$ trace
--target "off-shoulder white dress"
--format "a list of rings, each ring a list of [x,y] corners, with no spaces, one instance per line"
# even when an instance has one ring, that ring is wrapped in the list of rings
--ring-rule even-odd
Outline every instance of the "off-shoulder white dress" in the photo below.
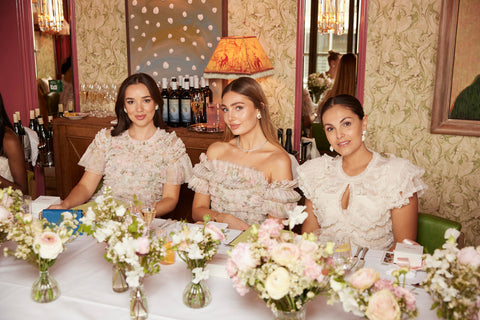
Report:
[[[242,166],[230,162],[219,160],[208,160],[206,154],[200,154],[200,162],[194,166],[192,178],[187,186],[196,192],[210,196],[211,204],[211,209],[217,212],[231,214],[249,224],[261,223],[266,219],[268,215],[279,218],[287,218],[287,212],[291,210],[295,207],[300,196],[294,189],[297,184],[295,180],[274,181],[269,183],[262,172],[254,168]]]
[[[317,218],[323,234],[333,237],[339,234],[345,234],[350,236],[351,241],[354,245],[384,250],[390,248],[394,241],[392,228],[391,209],[399,208],[409,203],[409,198],[416,193],[420,196],[427,187],[421,179],[424,170],[412,164],[406,159],[392,157],[388,158],[384,157],[373,151],[373,157],[365,170],[357,176],[348,176],[342,169],[342,156],[335,157],[323,156],[306,162],[298,168],[298,175],[299,187],[304,193],[305,197],[313,203],[313,211]],[[341,202],[342,197],[348,186],[350,191],[349,203],[347,209],[342,209]]]
[[[127,202],[131,201],[134,195],[155,195],[156,202],[161,199],[163,191],[163,183],[178,185],[189,179],[192,173],[192,165],[183,142],[178,138],[174,132],[168,134],[164,129],[157,128],[155,134],[147,140],[143,141],[132,139],[127,130],[118,136],[112,137],[109,129],[103,129],[97,133],[95,138],[79,161],[79,165],[84,166],[86,170],[98,174],[104,175],[103,185],[112,187],[113,196],[117,199]]]

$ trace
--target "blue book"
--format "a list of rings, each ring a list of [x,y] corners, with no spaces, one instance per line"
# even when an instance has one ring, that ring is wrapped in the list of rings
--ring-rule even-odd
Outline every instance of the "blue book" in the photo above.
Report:
[[[83,216],[83,211],[81,210],[73,210],[53,209],[44,209],[42,213],[42,217],[48,219],[46,220],[50,222],[55,224],[60,223],[62,218],[61,214],[66,211],[71,213],[75,213],[76,215],[76,219],[79,223],[75,229],[74,228],[74,233],[76,232],[81,223],[80,223],[79,219]]]

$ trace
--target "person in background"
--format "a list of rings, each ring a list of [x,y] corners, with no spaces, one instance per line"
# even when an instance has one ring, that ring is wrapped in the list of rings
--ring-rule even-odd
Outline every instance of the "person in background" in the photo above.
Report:
[[[322,100],[318,104],[317,114],[320,114],[323,105],[325,101],[332,97],[342,94],[346,94],[354,96],[356,95],[356,56],[352,53],[348,53],[341,56],[338,66],[336,74],[335,81],[332,87],[323,95]]]
[[[306,162],[298,168],[299,186],[306,198],[305,206],[308,216],[302,227],[302,232],[313,232],[332,237],[342,234],[349,236],[352,245],[382,250],[393,250],[395,243],[407,240],[416,241],[418,198],[427,187],[421,179],[424,170],[412,164],[408,160],[392,156],[387,158],[367,148],[364,142],[367,128],[367,118],[359,101],[351,95],[341,95],[327,99],[320,115],[327,138],[332,148],[340,155],[334,158],[326,155]]]
[[[328,52],[327,60],[328,62],[329,68],[330,69],[325,72],[328,77],[333,80],[335,80],[336,77],[337,67],[341,56],[340,53],[331,50],[329,51]]]
[[[205,215],[209,215],[211,219],[218,222],[227,223],[229,228],[245,230],[252,224],[261,223],[268,217],[273,217],[282,219],[287,217],[287,212],[295,207],[300,196],[294,189],[296,185],[296,181],[292,179],[291,158],[278,142],[275,130],[271,122],[265,95],[261,87],[254,79],[247,77],[241,77],[228,84],[222,92],[222,109],[226,127],[224,141],[213,143],[208,149],[206,153],[200,156],[200,162],[194,166],[194,174],[188,185],[195,193],[192,208],[192,216],[195,221],[202,221]]]
[[[171,212],[178,202],[180,187],[192,174],[192,165],[183,142],[173,133],[167,133],[163,128],[162,114],[163,100],[154,79],[143,73],[138,73],[130,76],[124,80],[119,89],[118,96],[115,107],[118,123],[113,129],[103,129],[97,133],[95,138],[79,161],[79,165],[84,166],[86,170],[80,181],[61,204],[50,206],[51,209],[68,209],[82,204],[91,198],[103,177],[103,186],[111,186],[114,198],[127,203],[133,200],[134,193],[142,201],[153,200],[156,214],[158,216]]]
[[[0,95],[0,139],[1,143],[0,148],[0,188],[6,188],[11,186],[12,188],[21,190],[23,194],[27,194],[28,192],[27,176],[25,164],[25,157],[24,150],[18,137],[15,133],[12,125],[6,113],[1,94]]]
[[[316,111],[316,106],[313,102],[307,89],[303,88],[302,93],[302,136],[308,137],[309,135],[311,126],[313,122],[317,116]]]

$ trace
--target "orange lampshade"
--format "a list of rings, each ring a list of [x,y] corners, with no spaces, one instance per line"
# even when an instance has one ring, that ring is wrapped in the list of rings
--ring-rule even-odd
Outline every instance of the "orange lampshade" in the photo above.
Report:
[[[223,37],[218,44],[209,62],[204,71],[204,78],[227,79],[235,79],[242,76],[249,76],[253,78],[258,78],[268,76],[273,74],[273,67],[257,38],[253,36],[232,36],[230,37]]]

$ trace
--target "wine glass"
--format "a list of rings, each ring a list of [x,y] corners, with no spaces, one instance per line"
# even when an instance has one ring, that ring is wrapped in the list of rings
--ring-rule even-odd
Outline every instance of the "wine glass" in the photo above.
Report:
[[[152,223],[155,216],[156,211],[155,210],[155,199],[154,195],[148,195],[146,196],[140,197],[141,204],[140,205],[140,214],[147,228],[147,231],[150,230],[151,223]]]

